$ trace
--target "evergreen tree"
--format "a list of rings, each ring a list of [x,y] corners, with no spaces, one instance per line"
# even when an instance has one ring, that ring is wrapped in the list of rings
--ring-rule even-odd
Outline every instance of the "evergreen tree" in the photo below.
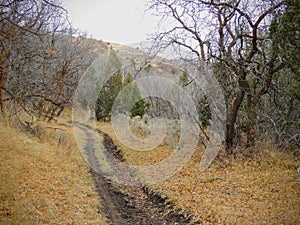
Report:
[[[282,15],[278,15],[273,21],[271,28],[271,34],[273,41],[273,45],[274,51],[278,52],[281,56],[285,69],[288,69],[292,76],[293,81],[289,89],[290,95],[291,95],[299,100],[300,98],[300,0],[287,0],[287,4],[286,11]]]
[[[300,140],[299,132],[300,126],[300,117],[299,113],[300,101],[300,0],[287,0],[285,10],[279,14],[273,19],[270,30],[271,38],[273,42],[273,52],[279,55],[279,63],[281,63],[281,70],[276,75],[273,80],[273,84],[274,86],[271,98],[268,100],[273,104],[268,116],[274,121],[273,123],[276,129],[276,139],[279,143],[284,144],[286,140],[289,144],[293,142],[299,144]]]
[[[110,117],[110,113],[115,100],[118,94],[122,88],[122,78],[120,74],[121,73],[117,73],[110,77],[101,90],[97,99],[95,112],[97,121],[98,120],[104,119]]]
[[[140,116],[141,118],[146,114],[148,107],[149,109],[150,104],[151,103],[147,102],[143,99],[139,99],[133,106],[131,110],[131,117]]]
[[[131,117],[137,116],[141,116],[141,117],[146,113],[147,107],[150,105],[143,99],[142,98],[139,89],[136,83],[133,79],[130,73],[126,76],[126,77],[123,84],[122,94],[119,98],[117,103],[115,103],[119,106],[117,106],[119,113],[124,113],[128,112]]]

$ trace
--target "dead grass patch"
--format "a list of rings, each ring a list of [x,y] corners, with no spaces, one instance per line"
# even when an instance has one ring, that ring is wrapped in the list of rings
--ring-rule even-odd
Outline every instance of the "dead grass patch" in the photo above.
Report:
[[[206,224],[299,224],[300,220],[300,178],[296,170],[299,165],[292,156],[286,153],[281,153],[275,149],[271,145],[267,145],[261,155],[249,158],[227,159],[226,160],[220,159],[215,161],[210,169],[204,172],[200,173],[198,169],[203,150],[198,148],[192,158],[186,166],[174,176],[164,182],[152,186],[151,188],[158,192],[163,196],[167,197],[180,208],[183,208],[196,214],[199,220]],[[146,159],[146,164],[153,164],[167,157],[171,152],[170,147],[160,146],[157,150],[146,152],[135,152],[127,148],[121,144],[115,135],[110,123],[97,123],[97,126],[104,132],[111,136],[116,144],[123,150],[124,156],[128,163],[133,163],[136,165],[144,165]]]
[[[166,158],[168,158],[172,152],[172,150],[169,146],[161,145],[159,146],[155,149],[151,151],[136,151],[129,148],[120,142],[116,136],[113,129],[111,125],[111,123],[101,122],[96,122],[96,126],[100,128],[101,131],[109,135],[112,139],[117,145],[121,149],[122,149],[124,159],[125,159],[128,164],[136,166],[144,166],[151,165],[155,163],[158,163]]]
[[[43,134],[40,138],[36,138],[23,132],[16,128],[11,127],[9,123],[2,120],[0,123],[0,174],[1,178],[0,185],[0,224],[105,224],[105,220],[99,213],[100,206],[93,182],[88,172],[89,168],[77,148],[72,132],[71,128],[54,124],[39,123],[43,130]]]

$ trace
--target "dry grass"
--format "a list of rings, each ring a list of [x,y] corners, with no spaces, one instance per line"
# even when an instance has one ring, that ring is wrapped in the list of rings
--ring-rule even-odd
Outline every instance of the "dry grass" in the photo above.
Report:
[[[11,126],[8,122],[2,120],[0,123],[0,174],[1,178],[0,183],[0,224],[105,224],[104,218],[99,213],[99,202],[93,184],[92,180],[88,172],[89,168],[77,148],[72,132],[71,128],[52,124],[41,123],[40,126],[44,131],[40,139],[36,138]],[[60,120],[62,120],[69,119],[69,114]]]
[[[123,156],[128,164],[136,166],[145,166],[154,164],[159,162],[168,157],[169,157],[172,152],[172,148],[162,145],[158,146],[158,147],[151,151],[136,151],[129,148],[121,143],[116,136],[111,125],[111,123],[101,122],[96,122],[96,126],[100,128],[100,130],[109,135],[118,146],[122,149],[123,155]],[[139,136],[139,138],[143,138],[140,134],[140,136],[135,133],[133,133],[137,136]]]
[[[225,160],[228,162],[215,161],[211,168],[201,174],[198,169],[203,150],[197,149],[193,157],[185,167],[173,177],[162,183],[156,184],[152,188],[166,196],[179,207],[186,209],[196,214],[201,221],[205,224],[300,224],[300,177],[297,173],[296,169],[299,164],[290,155],[277,152],[274,147],[266,146],[264,149],[264,154],[255,158],[234,160]],[[113,129],[109,123],[97,123],[100,129],[112,136],[114,141],[122,148],[125,157],[128,163],[138,165],[152,164],[161,160],[170,154],[170,148],[162,146],[155,150],[148,152],[143,156],[141,152],[137,153],[127,148],[120,143],[114,133]]]

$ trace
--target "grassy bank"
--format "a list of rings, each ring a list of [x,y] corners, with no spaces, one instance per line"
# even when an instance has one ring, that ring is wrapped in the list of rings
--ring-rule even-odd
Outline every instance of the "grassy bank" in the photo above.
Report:
[[[261,146],[262,150],[260,155],[250,158],[243,158],[235,159],[221,158],[215,161],[211,167],[207,171],[200,173],[198,169],[201,157],[204,151],[199,148],[195,150],[195,154],[186,166],[174,176],[164,182],[152,186],[151,189],[168,198],[179,207],[187,210],[196,214],[199,220],[206,224],[300,224],[300,177],[297,173],[296,169],[299,164],[292,155],[285,153],[281,153],[274,148],[274,146],[265,144],[265,146]],[[122,144],[115,135],[110,123],[96,123],[100,129],[110,135],[114,141],[122,150],[127,163],[135,165],[150,165],[156,163],[169,156],[172,150],[167,146],[159,146],[156,150],[145,152],[132,151]]]
[[[72,132],[72,128],[55,124],[40,123],[40,127],[36,128],[39,136],[38,138],[13,126],[7,121],[0,120],[0,125],[0,191],[0,224],[105,224],[105,220],[99,213],[100,206],[93,182],[89,174],[89,169],[85,161],[78,150]]]

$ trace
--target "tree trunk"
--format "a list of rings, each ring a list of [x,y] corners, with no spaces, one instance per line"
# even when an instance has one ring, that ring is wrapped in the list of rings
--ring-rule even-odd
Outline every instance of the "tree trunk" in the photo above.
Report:
[[[9,55],[10,53],[10,48],[8,48],[3,52],[2,53],[0,57],[0,111],[3,115],[4,111],[4,107],[3,92],[4,87],[5,83],[5,70],[6,66],[5,61]],[[10,45],[12,45],[17,29],[14,27],[12,31],[11,36],[9,39]],[[4,47],[3,45],[2,47]]]
[[[3,61],[0,66],[0,108],[2,115],[4,112],[3,96],[3,91],[2,87],[3,89],[5,79],[4,74],[4,68]]]
[[[228,112],[226,124],[226,134],[225,138],[226,144],[225,148],[228,155],[233,153],[233,140],[235,135],[234,128],[236,122],[238,111],[240,107],[244,97],[245,93],[243,89],[240,89],[236,95],[233,99],[230,105]]]
[[[256,108],[256,102],[252,100],[252,95],[249,93],[247,96],[247,121],[246,128],[247,140],[246,147],[251,147],[255,145],[255,135],[256,137],[255,129],[256,113],[255,106]]]

